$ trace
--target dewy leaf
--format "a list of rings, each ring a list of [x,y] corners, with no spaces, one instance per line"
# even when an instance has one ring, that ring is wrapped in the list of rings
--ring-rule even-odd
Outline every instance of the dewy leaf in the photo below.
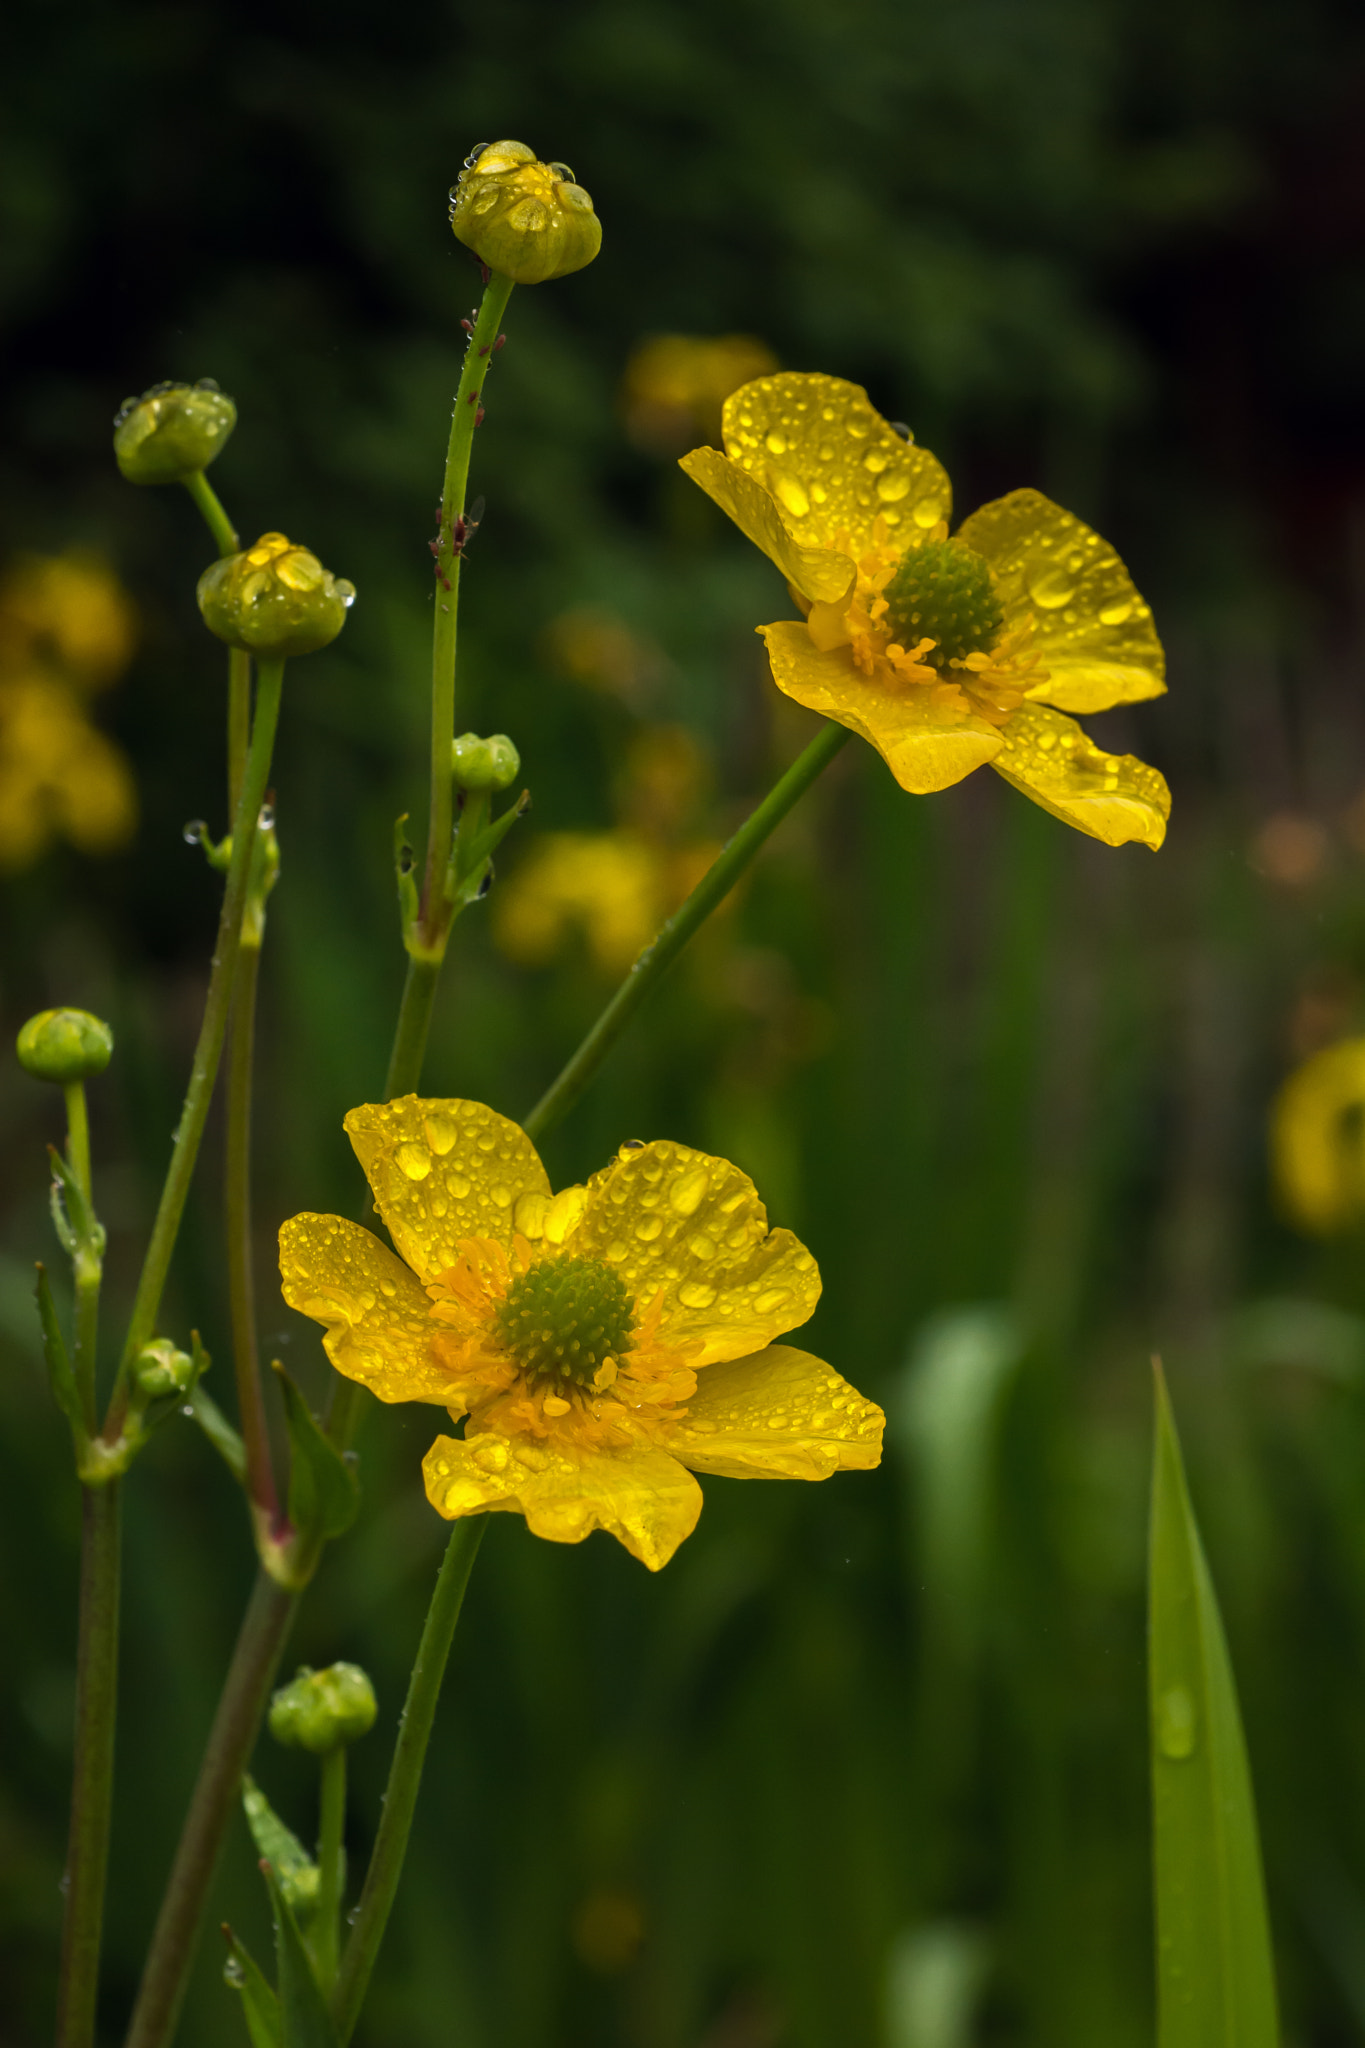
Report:
[[[286,1899],[292,1910],[305,1920],[310,1917],[318,1901],[320,1879],[318,1867],[299,1840],[275,1812],[266,1797],[249,1776],[243,1779],[242,1797],[248,1823],[258,1853],[271,1864]]]
[[[224,1981],[242,1997],[244,2014],[252,2048],[284,2048],[283,2020],[277,1995],[243,1943],[225,1922],[223,1931],[229,1945],[229,1958],[224,1970]]]
[[[283,2026],[282,2036],[284,2048],[340,2048],[337,2033],[318,1983],[292,1911],[268,1859],[260,1865],[270,1894],[276,1933],[278,1987]]]
[[[1253,1793],[1233,1677],[1215,1594],[1189,1497],[1165,1382],[1156,1365],[1156,1433],[1150,1529],[1149,1673],[1158,1957],[1158,2048],[1276,2048],[1279,2040],[1274,1975]]]
[[[302,1534],[333,1539],[348,1529],[359,1508],[359,1487],[353,1464],[343,1456],[324,1434],[304,1398],[279,1361],[273,1362],[284,1396],[291,1455],[288,1509],[293,1527]]]

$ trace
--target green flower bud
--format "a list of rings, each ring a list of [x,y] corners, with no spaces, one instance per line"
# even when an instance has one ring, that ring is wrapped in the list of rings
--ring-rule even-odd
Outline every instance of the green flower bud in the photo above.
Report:
[[[301,1748],[319,1756],[354,1742],[370,1730],[378,1714],[373,1687],[366,1673],[357,1665],[341,1662],[320,1671],[301,1666],[292,1682],[274,1693],[268,1721],[272,1736],[284,1746]]]
[[[114,1042],[111,1028],[90,1013],[80,1009],[64,1008],[44,1011],[27,1020],[17,1036],[17,1052],[20,1063],[33,1077],[62,1085],[83,1081],[104,1071],[111,1058]]]
[[[151,1400],[184,1393],[192,1386],[196,1375],[194,1360],[167,1339],[158,1339],[144,1346],[138,1355],[132,1375],[136,1389],[144,1399]]]
[[[471,732],[454,739],[452,753],[452,771],[455,784],[464,792],[475,793],[505,790],[517,779],[521,765],[519,751],[507,736],[499,734],[483,738]]]
[[[167,381],[153,386],[140,399],[128,398],[115,419],[114,450],[120,471],[127,480],[139,484],[176,483],[207,467],[223,449],[235,426],[237,414],[233,400],[221,392],[213,379],[203,379],[192,385]]]
[[[457,239],[472,250],[488,268],[525,285],[546,281],[580,269],[597,257],[601,244],[601,228],[588,193],[573,181],[572,172],[563,163],[541,163],[527,146],[514,140],[479,146],[468,159],[451,194],[450,222]]]
[[[340,631],[355,595],[354,585],[325,570],[314,554],[278,533],[267,533],[250,549],[215,561],[202,575],[196,590],[201,613],[210,630],[226,643],[260,656],[292,657],[318,650],[332,641]]]

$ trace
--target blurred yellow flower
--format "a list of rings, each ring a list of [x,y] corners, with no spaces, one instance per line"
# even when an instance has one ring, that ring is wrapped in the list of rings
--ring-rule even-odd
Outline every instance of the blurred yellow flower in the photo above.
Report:
[[[786,373],[749,383],[724,407],[725,454],[703,447],[682,458],[682,467],[781,569],[805,620],[762,626],[775,682],[788,696],[859,733],[879,750],[903,788],[919,793],[942,789],[987,763],[1031,799],[1073,826],[1108,843],[1162,844],[1171,799],[1162,776],[1137,758],[1103,753],[1065,712],[1095,712],[1164,692],[1164,659],[1148,610],[1112,549],[1080,521],[1034,490],[1018,490],[974,512],[950,540],[951,486],[937,458],[910,443],[877,414],[860,387],[825,375]]]
[[[1271,1153],[1274,1184],[1283,1209],[1296,1226],[1311,1234],[1329,1235],[1365,1220],[1365,1037],[1351,1037],[1312,1055],[1287,1078],[1274,1103],[1271,1121]]]
[[[652,1569],[661,1567],[695,1526],[703,1498],[692,1472],[815,1480],[879,1463],[883,1414],[819,1359],[771,1340],[808,1319],[821,1293],[815,1260],[787,1230],[771,1231],[752,1182],[730,1163],[666,1141],[630,1144],[586,1184],[553,1194],[534,1146],[519,1127],[476,1102],[409,1098],[353,1110],[344,1122],[399,1256],[359,1225],[339,1217],[301,1214],[284,1225],[280,1238],[284,1299],[322,1324],[332,1364],[388,1402],[433,1402],[467,1425],[463,1438],[438,1436],[423,1465],[428,1500],[446,1518],[499,1510],[522,1513],[535,1535],[572,1544],[601,1526]]]
[[[0,580],[0,868],[17,870],[34,862],[57,833],[87,853],[110,852],[127,841],[136,826],[137,803],[132,777],[123,753],[90,722],[82,699],[117,680],[131,656],[135,634],[134,611],[112,571],[95,556],[74,551],[59,557],[21,556]]]
[[[735,334],[716,337],[664,334],[648,338],[636,347],[627,363],[621,391],[630,437],[644,449],[673,455],[698,439],[719,438],[724,401],[741,385],[777,370],[777,359],[763,341],[751,335]]]
[[[492,899],[494,941],[511,960],[526,966],[546,965],[580,936],[595,967],[611,977],[624,972],[710,867],[721,848],[715,840],[683,837],[705,783],[706,764],[696,743],[682,727],[646,727],[631,744],[616,795],[622,826],[602,833],[557,832],[543,834]]]

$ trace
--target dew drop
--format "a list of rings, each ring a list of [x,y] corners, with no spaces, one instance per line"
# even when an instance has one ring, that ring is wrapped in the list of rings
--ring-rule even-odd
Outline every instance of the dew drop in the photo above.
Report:
[[[785,1288],[772,1288],[765,1291],[754,1300],[753,1309],[756,1314],[766,1316],[776,1311],[789,1297],[789,1290]]]
[[[863,459],[863,465],[871,474],[878,475],[887,469],[890,458],[886,451],[880,448],[874,447],[867,452]]]
[[[786,437],[779,431],[773,429],[766,437],[765,444],[770,453],[774,455],[780,455],[786,452],[788,445]]]
[[[696,1211],[707,1193],[709,1178],[705,1168],[697,1168],[687,1174],[669,1189],[669,1203],[673,1210],[682,1217],[689,1217]]]
[[[1124,623],[1131,617],[1133,606],[1131,599],[1121,598],[1101,607],[1098,616],[1101,624],[1108,626],[1116,626]]]
[[[640,1241],[648,1243],[658,1238],[663,1228],[662,1221],[657,1215],[649,1215],[635,1225],[635,1234]]]
[[[1194,1700],[1186,1687],[1176,1685],[1164,1692],[1157,1701],[1156,1712],[1158,1745],[1163,1756],[1176,1761],[1186,1760],[1194,1753],[1197,1741],[1196,1712]]]
[[[937,525],[944,516],[943,504],[940,500],[932,495],[921,500],[914,506],[912,515],[916,525],[927,530]]]
[[[1028,580],[1028,593],[1032,602],[1045,609],[1057,609],[1069,603],[1075,592],[1075,578],[1063,567],[1056,565],[1037,570]]]
[[[500,1473],[505,1469],[508,1462],[508,1451],[506,1445],[496,1439],[476,1442],[471,1454],[473,1462],[485,1471],[494,1474]]]
[[[716,1299],[717,1290],[708,1284],[700,1281],[689,1281],[679,1288],[677,1300],[685,1308],[701,1310],[710,1307]]]
[[[902,470],[890,470],[878,477],[877,494],[882,503],[894,503],[903,499],[909,492],[911,484],[910,474]]]
[[[445,1156],[453,1147],[457,1133],[455,1126],[448,1117],[440,1114],[433,1114],[424,1120],[424,1131],[432,1150],[440,1156]]]
[[[806,490],[797,479],[783,472],[773,471],[771,477],[773,490],[784,507],[795,517],[804,517],[809,511],[809,500]]]
[[[396,1162],[404,1174],[415,1182],[425,1179],[431,1171],[431,1159],[429,1153],[416,1143],[409,1142],[400,1146],[396,1154]]]
[[[706,1262],[713,1258],[716,1252],[716,1243],[711,1237],[703,1233],[699,1233],[688,1239],[687,1248],[691,1255],[701,1261]]]

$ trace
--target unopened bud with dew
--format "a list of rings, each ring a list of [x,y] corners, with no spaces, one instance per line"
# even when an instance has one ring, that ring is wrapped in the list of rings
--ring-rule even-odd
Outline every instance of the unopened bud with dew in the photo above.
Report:
[[[308,549],[274,532],[263,535],[252,548],[216,560],[201,576],[196,592],[201,613],[209,629],[227,644],[263,657],[294,657],[315,651],[330,643],[340,631],[356,594],[352,583],[333,576]]]
[[[30,1018],[20,1029],[16,1043],[20,1064],[35,1078],[62,1085],[81,1082],[104,1071],[112,1055],[114,1042],[111,1027],[90,1013],[78,1008],[49,1009]]]
[[[574,272],[589,264],[600,251],[602,231],[589,194],[574,181],[572,172],[562,162],[542,163],[523,142],[503,141],[475,148],[451,191],[450,223],[457,239],[472,250],[489,269],[522,284],[540,283]]]
[[[458,737],[453,741],[452,758],[453,779],[457,787],[467,793],[497,792],[507,789],[518,777],[521,765],[519,751],[507,735],[497,734],[484,739],[471,732]]]
[[[320,1756],[353,1742],[368,1732],[376,1719],[377,1705],[371,1681],[361,1667],[350,1663],[340,1662],[319,1671],[301,1666],[293,1681],[274,1693],[268,1719],[271,1735],[284,1746],[301,1748]]]
[[[133,1367],[132,1376],[137,1392],[147,1401],[185,1393],[193,1386],[196,1375],[196,1364],[191,1355],[179,1350],[170,1339],[157,1339],[143,1346]]]
[[[179,482],[207,468],[226,444],[237,421],[236,405],[210,378],[192,384],[167,381],[153,386],[140,398],[128,398],[115,418],[114,451],[121,473],[130,482],[149,485]]]

